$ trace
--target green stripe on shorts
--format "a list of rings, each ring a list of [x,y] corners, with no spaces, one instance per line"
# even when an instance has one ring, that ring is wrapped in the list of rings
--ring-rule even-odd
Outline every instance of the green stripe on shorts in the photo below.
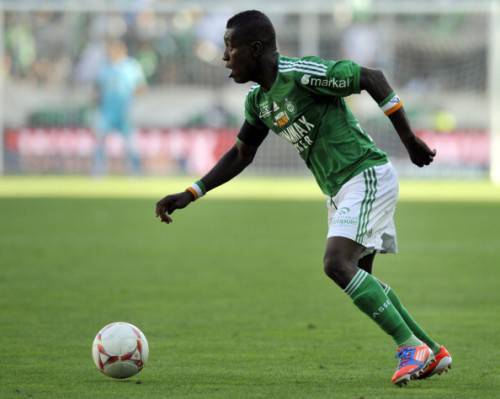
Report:
[[[367,207],[368,208],[366,214],[364,225],[362,229],[361,235],[361,239],[363,240],[367,232],[369,220],[370,220],[370,216],[373,206],[373,204],[376,198],[377,188],[377,182],[376,173],[374,169],[373,168],[368,171],[371,173],[372,177],[371,195]]]
[[[361,207],[356,238],[356,242],[363,243],[363,239],[367,231],[369,221],[369,217],[375,200],[377,189],[377,184],[376,173],[374,169],[370,168],[363,172],[363,174],[365,181],[365,188],[366,186],[365,195]]]
[[[369,178],[366,169],[364,172],[363,170],[363,175],[365,186],[365,194],[361,204],[360,210],[360,214],[358,220],[358,225],[356,237],[355,241],[359,241],[359,239],[362,223],[364,219],[365,209],[369,194]]]

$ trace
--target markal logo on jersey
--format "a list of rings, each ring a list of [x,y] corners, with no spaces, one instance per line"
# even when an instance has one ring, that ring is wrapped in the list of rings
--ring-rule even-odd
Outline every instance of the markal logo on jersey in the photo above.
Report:
[[[344,79],[337,79],[333,77],[329,79],[324,79],[305,74],[302,76],[301,81],[302,84],[305,85],[320,87],[339,88],[344,88],[349,87],[349,81]]]

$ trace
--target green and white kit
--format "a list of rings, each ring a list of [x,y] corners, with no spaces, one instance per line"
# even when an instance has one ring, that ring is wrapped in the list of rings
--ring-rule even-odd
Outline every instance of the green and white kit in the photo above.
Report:
[[[377,177],[379,166],[388,164],[387,155],[377,147],[352,113],[343,97],[360,92],[360,65],[348,60],[334,61],[312,56],[300,58],[285,57],[280,55],[278,75],[270,90],[265,91],[258,85],[251,88],[245,100],[245,118],[249,124],[257,126],[263,124],[276,134],[293,144],[313,174],[320,188],[330,201],[342,192],[342,197],[351,198],[346,192],[347,188],[366,191],[374,184],[370,179],[362,189],[358,184],[348,184],[355,176],[357,182],[364,184],[364,175],[369,174]],[[385,184],[385,179],[378,181],[377,189],[369,193],[370,197],[364,201],[362,196],[358,205],[343,203],[342,207],[360,211],[351,221],[357,218],[356,233],[347,237],[366,245],[368,233],[374,234],[371,218],[387,210],[389,204],[377,198],[383,190],[380,185]],[[330,223],[329,236],[336,235],[336,231],[342,231],[342,235],[347,234],[345,226],[336,230]],[[386,213],[392,217],[394,208]],[[365,233],[359,235],[358,227]],[[331,217],[332,223],[338,219]],[[386,166],[393,171],[392,166]],[[379,211],[378,206],[384,207]]]
[[[399,186],[396,173],[391,163],[372,167],[355,176],[345,183],[336,195],[327,199],[328,217],[328,232],[327,237],[339,236],[348,238],[363,245],[366,249],[361,258],[375,251],[382,253],[397,253],[397,246],[396,231],[394,221],[394,215],[399,192]]]
[[[275,133],[294,145],[315,177],[320,188],[328,196],[334,196],[344,183],[367,168],[388,162],[386,154],[375,145],[370,137],[363,129],[347,105],[343,97],[360,92],[360,66],[351,61],[327,61],[317,57],[292,58],[280,56],[278,77],[267,93],[258,85],[249,90],[245,104],[245,118],[251,125],[257,125],[259,120]]]

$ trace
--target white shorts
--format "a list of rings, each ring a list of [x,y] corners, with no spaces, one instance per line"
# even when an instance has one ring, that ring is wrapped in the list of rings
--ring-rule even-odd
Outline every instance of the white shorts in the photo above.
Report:
[[[327,199],[328,215],[328,238],[338,236],[348,238],[362,245],[367,249],[362,253],[362,257],[374,252],[389,253],[397,253],[396,231],[394,221],[394,216],[399,190],[397,175],[391,163],[371,167],[347,181],[335,196]]]

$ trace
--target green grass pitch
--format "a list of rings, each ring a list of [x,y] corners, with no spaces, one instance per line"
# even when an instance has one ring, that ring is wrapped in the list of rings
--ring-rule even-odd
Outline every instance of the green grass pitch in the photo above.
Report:
[[[455,357],[451,373],[396,389],[389,382],[396,363],[393,341],[354,306],[348,297],[322,274],[322,257],[326,231],[326,207],[320,196],[309,198],[286,194],[271,200],[214,196],[195,203],[188,209],[174,214],[174,225],[160,224],[154,216],[154,201],[170,190],[169,183],[120,181],[121,187],[140,185],[144,197],[98,191],[82,199],[85,187],[106,186],[106,182],[84,182],[56,178],[52,192],[40,183],[39,191],[24,180],[0,179],[0,333],[1,351],[0,398],[365,398],[498,398],[499,393],[500,215],[498,189],[485,190],[484,202],[479,196],[471,202],[428,196],[422,202],[407,194],[416,186],[405,182],[397,213],[400,254],[377,257],[374,273],[391,284],[418,321],[440,342],[444,343]],[[150,360],[141,374],[126,381],[115,381],[98,373],[91,359],[91,343],[96,332],[108,322],[124,320],[138,325],[145,333],[150,343]],[[463,183],[455,192],[475,191],[475,186]],[[424,183],[440,194],[444,183]]]

